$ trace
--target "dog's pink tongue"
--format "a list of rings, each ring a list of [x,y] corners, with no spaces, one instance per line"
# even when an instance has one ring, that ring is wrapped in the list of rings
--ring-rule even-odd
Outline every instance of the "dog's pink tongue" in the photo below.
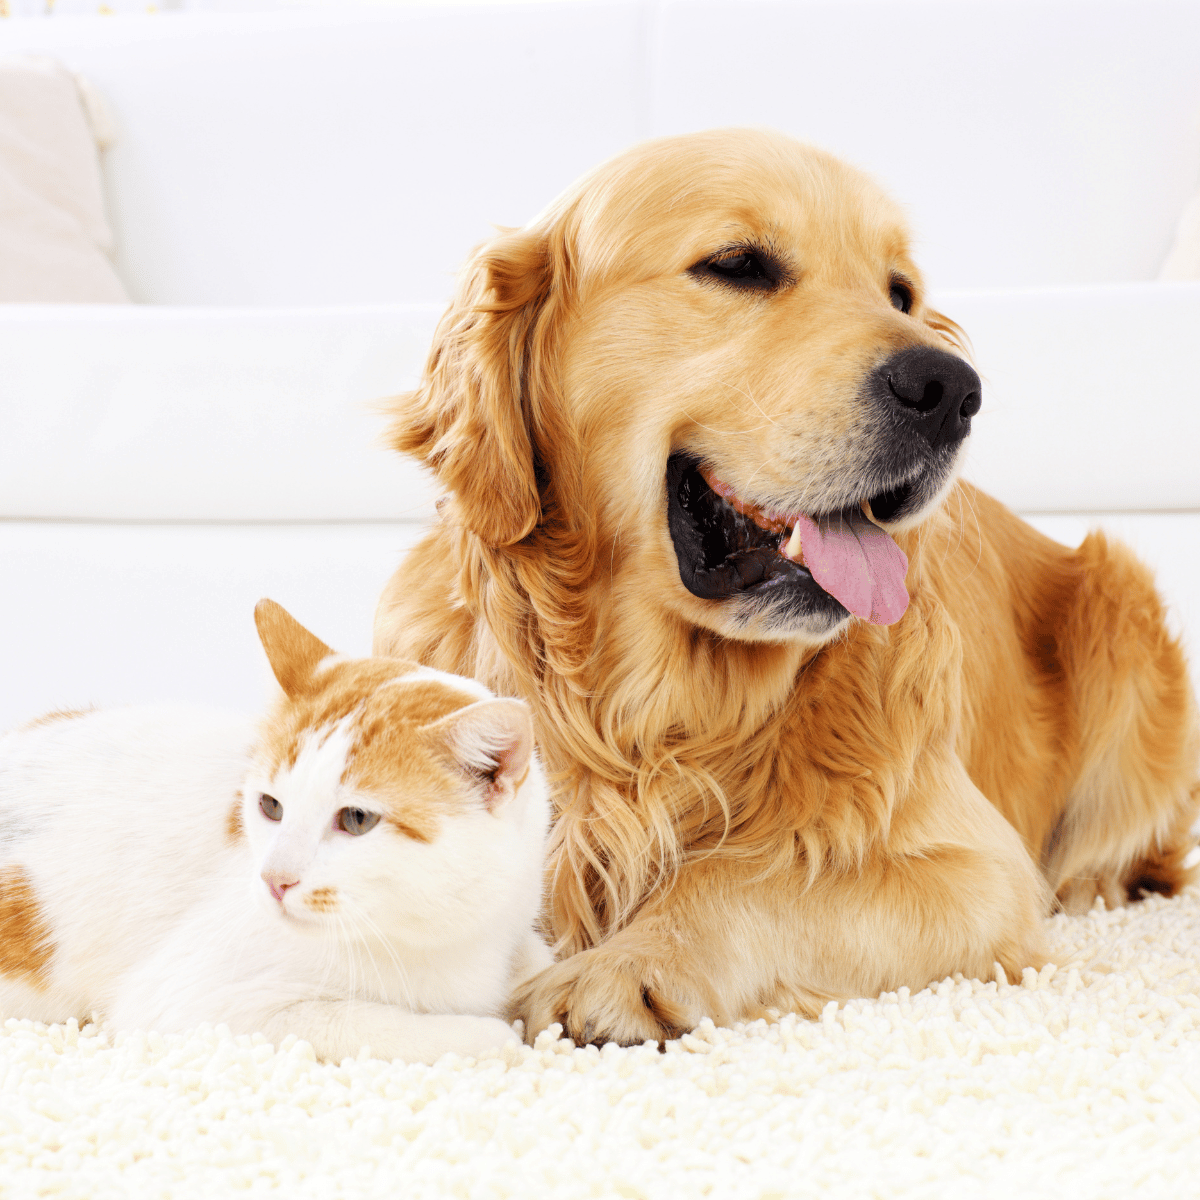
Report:
[[[891,538],[855,508],[815,520],[801,513],[794,522],[800,531],[803,560],[818,584],[854,615],[876,624],[890,625],[900,618],[908,606],[909,598],[905,584],[908,561],[906,556]]]

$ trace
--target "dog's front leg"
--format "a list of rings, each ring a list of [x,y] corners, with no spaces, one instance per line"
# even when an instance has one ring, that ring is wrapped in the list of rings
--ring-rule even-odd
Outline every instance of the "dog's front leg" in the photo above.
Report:
[[[903,986],[917,989],[956,972],[990,979],[998,962],[1011,980],[1025,967],[1043,965],[1042,920],[1050,900],[1043,881],[1015,832],[972,783],[955,756],[927,757],[884,837],[864,851],[861,864],[838,866],[835,855],[813,876],[801,850],[792,865],[765,875],[755,862],[712,856],[685,864],[669,889],[647,900],[631,923],[599,945],[551,966],[522,987],[514,1000],[513,1015],[523,1017],[529,1039],[555,1021],[577,1042],[630,1044],[674,1038],[708,1016],[721,1025],[753,1018],[769,1007],[816,1016],[827,1001],[874,995]]]

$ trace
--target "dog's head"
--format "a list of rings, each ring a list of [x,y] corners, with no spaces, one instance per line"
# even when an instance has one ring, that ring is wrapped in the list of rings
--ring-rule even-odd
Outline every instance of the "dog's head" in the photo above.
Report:
[[[586,176],[525,229],[502,234],[476,252],[437,335],[422,388],[401,402],[395,445],[425,459],[453,495],[458,518],[489,547],[529,545],[552,525],[586,543],[595,571],[610,575],[613,595],[658,607],[686,622],[738,640],[824,642],[854,614],[881,624],[896,620],[906,605],[904,556],[890,537],[927,517],[951,485],[981,395],[978,377],[959,352],[956,326],[928,308],[901,214],[867,177],[824,153],[767,131],[719,130],[639,145]]]

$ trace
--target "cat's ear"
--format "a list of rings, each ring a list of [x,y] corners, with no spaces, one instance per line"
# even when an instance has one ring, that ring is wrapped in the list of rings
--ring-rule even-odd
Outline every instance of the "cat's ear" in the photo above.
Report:
[[[510,800],[524,781],[529,769],[534,747],[533,726],[530,710],[524,702],[514,699],[480,700],[424,727],[420,735],[434,751],[442,750],[464,774],[482,788],[484,804],[492,811]]]
[[[334,652],[295,620],[282,606],[269,599],[261,599],[255,607],[254,616],[259,636],[274,675],[280,686],[289,698],[294,698],[306,691],[319,662]]]

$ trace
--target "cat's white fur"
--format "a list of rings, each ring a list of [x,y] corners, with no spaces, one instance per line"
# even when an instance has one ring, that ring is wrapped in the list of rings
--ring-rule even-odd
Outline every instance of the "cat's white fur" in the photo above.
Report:
[[[534,753],[528,713],[519,701],[498,700],[477,682],[397,662],[389,702],[402,714],[406,688],[446,690],[461,704],[420,745],[445,746],[410,783],[437,836],[421,841],[386,819],[359,837],[335,827],[341,809],[404,814],[405,766],[394,769],[384,789],[345,777],[356,752],[361,707],[292,739],[294,762],[264,749],[273,733],[252,718],[181,708],[118,709],[50,720],[0,738],[0,926],[9,921],[10,946],[41,939],[30,961],[0,973],[2,1014],[54,1022],[99,1011],[112,1028],[181,1031],[207,1021],[278,1040],[291,1032],[309,1041],[321,1058],[337,1061],[367,1045],[376,1056],[431,1063],[448,1050],[470,1056],[517,1038],[501,1016],[513,985],[550,963],[550,953],[534,930],[542,899],[544,844],[549,816],[546,784]],[[262,793],[283,804],[282,820],[270,821],[258,804]],[[429,795],[437,770],[445,772],[447,797]],[[327,658],[308,673],[318,681],[333,661]],[[269,885],[295,879],[278,900]],[[285,717],[293,696],[278,702]]]

